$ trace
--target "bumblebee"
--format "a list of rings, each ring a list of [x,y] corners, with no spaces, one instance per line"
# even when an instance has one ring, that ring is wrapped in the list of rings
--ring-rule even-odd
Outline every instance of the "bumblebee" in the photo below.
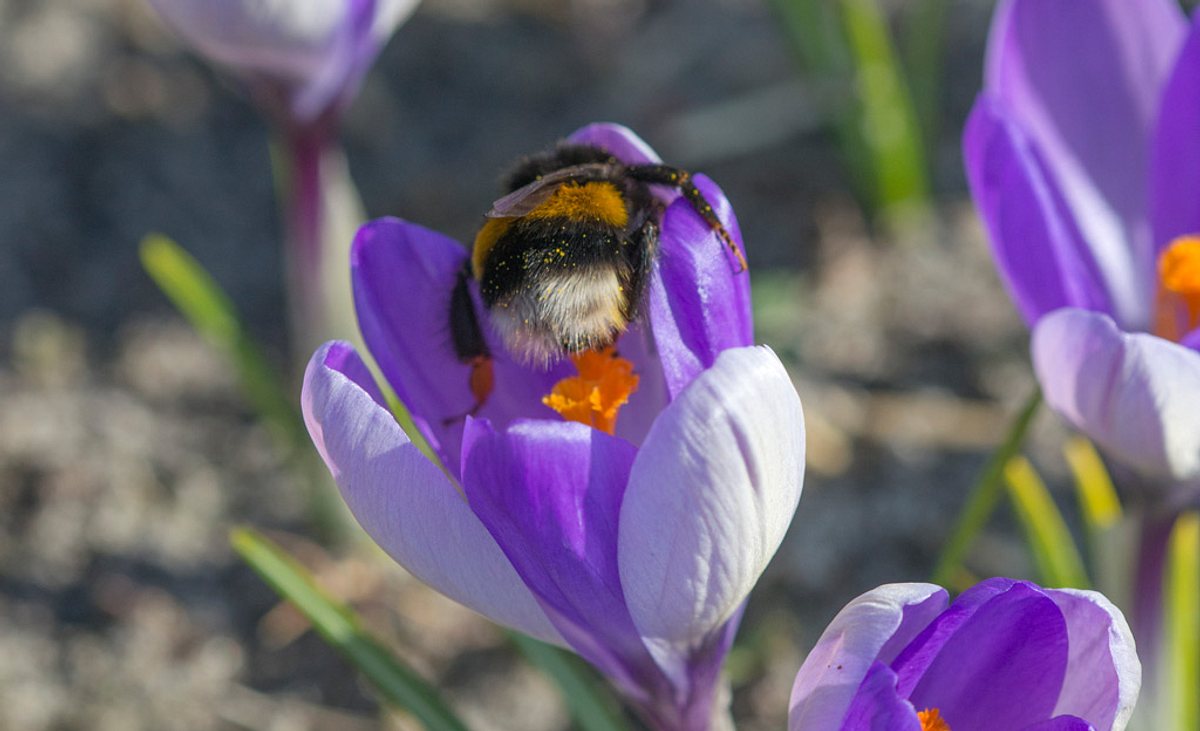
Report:
[[[664,205],[651,191],[653,184],[677,189],[731,250],[740,272],[747,268],[743,254],[687,171],[660,164],[627,165],[596,146],[562,143],[553,150],[523,159],[507,178],[507,195],[494,202],[475,238],[472,254],[458,275],[450,300],[449,322],[453,347],[460,362],[471,365],[470,385],[475,400],[472,415],[485,403],[493,387],[491,355],[470,295],[470,280],[477,280],[483,304],[506,349],[520,362],[544,367],[564,357],[609,348],[639,314],[658,249],[658,233]]]

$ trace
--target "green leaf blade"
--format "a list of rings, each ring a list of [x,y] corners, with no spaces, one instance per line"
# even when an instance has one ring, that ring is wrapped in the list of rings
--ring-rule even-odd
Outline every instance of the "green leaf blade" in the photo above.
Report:
[[[1169,538],[1164,591],[1165,616],[1164,633],[1165,671],[1162,675],[1169,700],[1166,707],[1167,727],[1179,729],[1200,729],[1200,512],[1188,512],[1178,518]]]
[[[859,99],[861,135],[873,161],[877,205],[884,213],[898,213],[902,208],[925,207],[928,202],[927,166],[920,128],[905,77],[892,43],[886,17],[875,0],[841,0],[842,16],[849,48],[855,60],[857,93]]]
[[[140,247],[140,256],[143,267],[168,298],[199,332],[220,348],[233,349],[241,336],[241,329],[229,299],[199,263],[172,240],[162,234],[149,234],[143,240]]]
[[[1123,511],[1112,480],[1098,452],[1088,439],[1073,435],[1063,446],[1063,452],[1074,478],[1080,508],[1089,531],[1099,536],[1123,519]]]
[[[1039,570],[1041,584],[1052,587],[1090,588],[1090,583],[1078,550],[1067,526],[1040,476],[1029,461],[1018,455],[1010,460],[1004,471],[1008,493],[1023,529]]]
[[[168,298],[196,330],[215,347],[224,352],[235,367],[244,392],[255,410],[294,448],[307,449],[308,443],[298,410],[283,388],[283,380],[268,364],[260,349],[246,333],[229,298],[198,261],[171,239],[161,234],[149,234],[141,242],[140,255],[144,269]]]
[[[467,727],[453,714],[434,688],[403,664],[361,626],[357,618],[349,608],[325,595],[316,585],[310,574],[278,546],[251,528],[234,528],[230,535],[231,545],[248,565],[281,596],[289,601],[308,618],[317,632],[370,680],[388,702],[409,712],[430,731],[467,731]]]
[[[1004,468],[1012,457],[1018,453],[1042,402],[1040,390],[1035,390],[1028,398],[1021,410],[1014,419],[1004,440],[989,459],[974,486],[950,536],[944,544],[932,576],[932,582],[950,588],[966,589],[974,581],[958,581],[965,571],[963,564],[971,545],[987,523],[1003,495],[1004,490],[1003,479]]]

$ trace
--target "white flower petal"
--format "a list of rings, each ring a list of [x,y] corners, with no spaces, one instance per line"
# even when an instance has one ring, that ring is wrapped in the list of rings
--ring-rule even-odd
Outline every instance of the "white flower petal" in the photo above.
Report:
[[[1120,461],[1150,477],[1180,480],[1200,476],[1200,353],[1170,341],[1143,333],[1128,334],[1120,331],[1108,316],[1098,313],[1065,307],[1046,316],[1034,328],[1032,346],[1034,366],[1048,404]]]
[[[728,349],[657,418],[635,460],[621,508],[617,557],[624,594],[636,626],[662,662],[666,653],[681,657],[734,615],[782,541],[797,506],[803,482],[805,448],[803,414],[799,398],[778,357],[766,347]]]
[[[331,471],[349,508],[364,529],[391,557],[429,586],[495,621],[547,641],[562,644],[561,638],[503,553],[450,480],[410,442],[382,401],[364,365],[348,344],[328,343],[315,353],[306,371],[302,396],[303,412],[311,437]]]

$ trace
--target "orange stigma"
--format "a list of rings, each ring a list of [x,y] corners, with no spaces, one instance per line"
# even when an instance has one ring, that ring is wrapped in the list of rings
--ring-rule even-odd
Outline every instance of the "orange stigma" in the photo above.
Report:
[[[1177,238],[1163,251],[1158,262],[1159,285],[1155,332],[1162,337],[1177,341],[1200,325],[1200,235],[1190,235]]]
[[[921,727],[922,731],[951,731],[949,724],[941,717],[940,712],[936,707],[918,712],[918,719],[922,725]]]
[[[581,423],[613,435],[619,408],[628,402],[630,396],[638,387],[639,377],[633,373],[633,363],[618,356],[611,346],[602,350],[589,350],[571,357],[579,375],[568,377],[557,382],[550,393],[542,399],[544,404],[558,412],[564,419]]]

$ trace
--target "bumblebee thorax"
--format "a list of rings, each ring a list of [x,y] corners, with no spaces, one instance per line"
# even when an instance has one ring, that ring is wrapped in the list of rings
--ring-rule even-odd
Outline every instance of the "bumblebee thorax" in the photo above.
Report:
[[[626,202],[621,192],[611,181],[574,182],[570,181],[558,187],[550,197],[528,213],[526,217],[534,220],[560,218],[575,222],[604,224],[619,229],[624,229],[628,223],[628,212]]]

